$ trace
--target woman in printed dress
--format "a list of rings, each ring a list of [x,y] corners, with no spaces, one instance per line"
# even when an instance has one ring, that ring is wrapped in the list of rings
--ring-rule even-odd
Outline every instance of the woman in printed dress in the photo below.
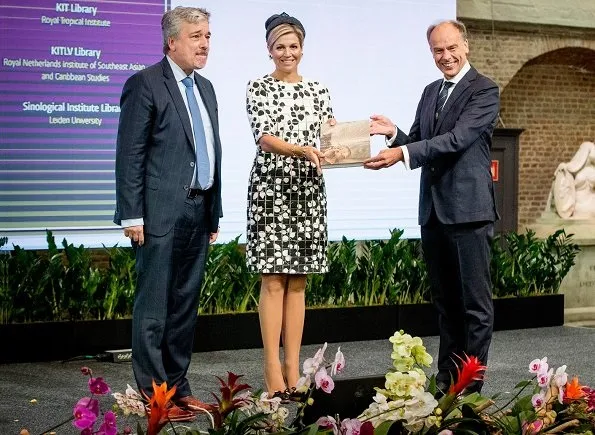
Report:
[[[317,148],[322,122],[334,123],[328,90],[318,82],[303,78],[297,71],[302,56],[305,31],[300,21],[286,13],[272,15],[265,23],[268,52],[276,67],[272,73],[247,83],[247,113],[256,143],[256,155],[250,175],[248,194],[246,258],[250,271],[261,274],[259,313],[264,352],[264,379],[269,396],[289,398],[300,376],[299,358],[305,313],[305,291],[307,275],[311,273],[323,273],[327,271],[326,249],[327,235],[326,194],[320,163],[322,155]],[[279,343],[282,337],[284,358],[281,364]]]

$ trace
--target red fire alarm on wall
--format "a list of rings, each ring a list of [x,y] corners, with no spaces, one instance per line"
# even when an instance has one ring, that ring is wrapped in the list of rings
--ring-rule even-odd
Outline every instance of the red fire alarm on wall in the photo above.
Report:
[[[492,160],[491,163],[491,172],[492,180],[497,182],[499,179],[499,161],[497,160]]]

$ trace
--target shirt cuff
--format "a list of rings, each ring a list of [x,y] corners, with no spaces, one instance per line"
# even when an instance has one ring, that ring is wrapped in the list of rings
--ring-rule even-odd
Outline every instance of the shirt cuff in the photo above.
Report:
[[[395,133],[390,139],[385,137],[386,145],[387,147],[391,147],[396,139],[398,132],[398,127],[395,126]]]
[[[144,225],[144,220],[141,216],[141,218],[130,219],[122,220],[120,224],[122,228],[126,228],[128,227]]]
[[[410,158],[409,153],[407,147],[403,145],[403,146],[400,147],[403,153],[403,162],[407,170],[410,170]]]

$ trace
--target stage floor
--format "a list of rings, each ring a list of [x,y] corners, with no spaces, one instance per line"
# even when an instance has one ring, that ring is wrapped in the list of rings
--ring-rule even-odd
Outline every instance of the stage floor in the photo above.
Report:
[[[124,392],[127,384],[135,386],[130,363],[113,363],[89,360],[63,363],[59,362],[29,363],[0,365],[0,435],[18,434],[22,428],[27,428],[32,435],[48,429],[53,425],[70,417],[75,403],[88,393],[87,380],[80,372],[80,367],[87,366],[93,370],[95,376],[103,376],[114,391]],[[488,396],[500,391],[511,391],[519,381],[531,378],[527,368],[531,359],[547,357],[551,367],[566,364],[569,376],[578,375],[580,383],[595,387],[595,330],[591,328],[563,326],[549,328],[500,331],[495,333],[492,343],[484,393]],[[209,391],[218,391],[218,382],[214,376],[227,377],[227,371],[245,375],[243,379],[255,389],[262,388],[261,349],[222,351],[194,354],[188,377],[195,395],[208,402],[213,401]],[[388,339],[362,342],[330,343],[326,353],[327,358],[332,360],[339,345],[346,358],[345,374],[336,378],[383,375],[391,365],[390,355],[392,347]],[[435,357],[437,353],[438,337],[423,337],[424,342],[429,352]],[[302,359],[313,356],[319,346],[309,345],[302,349]],[[69,423],[56,431],[57,434],[79,434]],[[109,399],[101,409],[106,409],[113,402]]]

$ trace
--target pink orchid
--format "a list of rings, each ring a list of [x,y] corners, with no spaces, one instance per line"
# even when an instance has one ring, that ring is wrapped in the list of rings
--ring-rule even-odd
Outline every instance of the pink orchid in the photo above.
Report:
[[[318,349],[318,350],[313,358],[309,358],[304,361],[303,366],[303,373],[306,375],[310,375],[316,373],[316,372],[320,366],[324,361],[324,353],[327,347],[327,343],[325,342],[322,348]]]
[[[544,388],[548,386],[550,382],[552,374],[553,374],[553,369],[549,369],[549,371],[545,372],[541,372],[537,374],[537,379],[538,385],[542,388]]]
[[[89,389],[92,394],[101,395],[105,395],[111,391],[109,385],[104,381],[102,377],[93,378],[91,377],[88,382]]]
[[[331,367],[331,376],[334,376],[339,373],[342,373],[345,367],[345,360],[344,356],[339,347],[334,360]]]
[[[338,433],[337,423],[335,419],[333,417],[329,416],[324,416],[319,418],[316,422],[317,426],[327,430],[332,430],[334,434]]]
[[[317,364],[314,358],[308,358],[304,361],[303,366],[303,373],[306,375],[310,375],[315,373],[318,369],[319,364]]]
[[[545,403],[545,393],[546,392],[542,391],[541,392],[534,395],[532,397],[531,401],[534,408],[537,409],[541,408]]]
[[[81,430],[91,428],[94,424],[99,414],[99,403],[97,400],[85,397],[79,400],[75,406],[73,410],[73,424],[76,428]]]
[[[316,353],[314,357],[315,362],[319,365],[324,361],[324,354],[327,348],[327,343],[325,342],[322,348],[319,349]]]
[[[298,379],[296,386],[296,388],[299,392],[310,387],[311,381],[310,375],[306,375]]]
[[[97,435],[117,435],[117,431],[116,416],[113,411],[107,411],[104,416],[104,422],[99,428]]]
[[[341,421],[341,435],[360,435],[360,432],[362,424],[360,420],[354,419],[348,419],[348,418]]]
[[[522,425],[522,434],[525,435],[534,435],[539,433],[543,427],[543,421],[541,420],[536,420],[530,423],[526,422]]]
[[[334,388],[334,382],[332,378],[328,374],[326,368],[322,367],[316,372],[315,379],[316,387],[323,390],[326,393],[331,393]]]
[[[529,365],[529,372],[535,374],[537,374],[541,372],[547,372],[549,367],[548,368],[547,357],[542,358],[544,359],[534,359]]]
[[[445,429],[438,433],[440,434],[437,435],[453,435],[453,432],[449,429]]]

